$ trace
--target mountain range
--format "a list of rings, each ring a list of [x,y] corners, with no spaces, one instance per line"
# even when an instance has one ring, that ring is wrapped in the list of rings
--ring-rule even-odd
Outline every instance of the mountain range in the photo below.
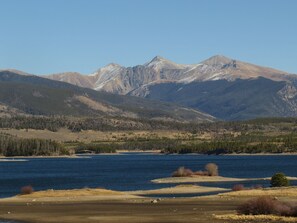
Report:
[[[187,121],[193,121],[197,122],[204,121],[213,121],[214,117],[203,113],[193,109],[170,103],[144,99],[138,97],[113,94],[106,92],[100,92],[87,88],[77,86],[59,81],[52,80],[18,71],[12,70],[2,70],[0,73],[0,115],[35,115],[50,116],[61,115],[85,117],[116,117],[132,119],[151,119],[164,120]]]
[[[145,64],[132,67],[126,67],[113,63],[109,64],[93,73],[88,75],[72,72],[61,73],[43,76],[49,79],[65,82],[82,87],[91,89],[102,92],[108,92],[113,94],[134,96],[166,102],[174,103],[207,113],[219,119],[232,120],[248,119],[260,117],[284,117],[297,115],[297,75],[271,68],[264,67],[240,61],[223,56],[217,55],[196,64],[178,64],[164,58],[157,56]]]

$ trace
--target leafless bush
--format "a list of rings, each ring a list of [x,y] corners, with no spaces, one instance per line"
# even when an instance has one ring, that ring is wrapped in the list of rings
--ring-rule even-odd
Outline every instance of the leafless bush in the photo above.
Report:
[[[238,191],[245,190],[245,188],[243,184],[237,184],[232,187],[232,191]]]
[[[177,171],[173,172],[172,177],[184,177],[191,176],[193,175],[193,171],[184,167],[179,167]]]
[[[268,196],[262,196],[264,197],[259,197],[255,199],[250,200],[238,207],[237,211],[239,214],[250,215],[267,215],[271,214],[285,216],[296,216],[297,214],[297,206],[293,206],[287,203],[281,202]]]
[[[24,195],[28,194],[32,194],[34,191],[33,187],[30,185],[28,185],[21,188],[21,194]]]
[[[297,217],[297,205],[295,204],[291,209],[291,216],[293,217]]]
[[[243,214],[248,215],[253,214],[251,215],[256,215],[265,214],[263,215],[274,214],[275,212],[276,204],[276,200],[270,197],[268,197],[264,196],[266,197],[261,197],[254,199],[248,201],[240,206],[239,206],[237,210],[239,214]]]
[[[253,186],[249,189],[263,189],[263,186],[259,184]]]
[[[278,201],[276,201],[275,204],[275,213],[273,214],[284,216],[291,216],[292,214],[292,208],[289,204],[280,202]]]
[[[194,172],[190,169],[188,169],[184,167],[178,167],[180,168],[176,171],[172,173],[172,177],[179,177],[194,176],[192,175],[199,176],[218,176],[218,166],[216,164],[212,163],[208,163],[205,167],[205,171],[198,171]]]
[[[209,176],[218,176],[218,166],[216,164],[212,163],[208,163],[205,167],[206,171],[207,171]]]

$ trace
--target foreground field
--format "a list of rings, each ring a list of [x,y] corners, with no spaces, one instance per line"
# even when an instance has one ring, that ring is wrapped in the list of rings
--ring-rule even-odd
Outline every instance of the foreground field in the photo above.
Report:
[[[0,200],[0,218],[8,219],[21,220],[34,223],[49,223],[53,222],[68,223],[103,222],[101,223],[118,222],[126,223],[141,222],[160,223],[171,222],[180,223],[178,222],[201,223],[210,222],[217,223],[230,222],[234,223],[247,222],[296,222],[297,218],[290,218],[270,216],[243,217],[236,215],[235,208],[248,198],[239,192],[227,193],[223,195],[218,195],[203,197],[182,198],[153,200],[152,198],[146,198],[133,195],[127,192],[118,192],[101,189],[81,189],[83,190],[51,191],[36,192],[32,194],[23,196],[18,196],[11,198]],[[277,194],[281,200],[292,201],[296,198],[297,188],[285,188],[287,189],[261,190],[255,190],[255,193],[250,192],[250,197],[267,194]]]

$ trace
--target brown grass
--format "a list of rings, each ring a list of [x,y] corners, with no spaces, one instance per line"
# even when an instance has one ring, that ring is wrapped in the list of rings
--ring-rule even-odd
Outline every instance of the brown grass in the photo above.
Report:
[[[238,191],[245,190],[246,189],[243,184],[237,184],[232,187],[232,191]]]
[[[63,190],[51,190],[32,192],[34,193],[24,195],[20,195],[20,197],[29,198],[34,198],[53,197],[71,197],[76,196],[103,196],[118,195],[122,195],[126,194],[121,192],[103,189],[91,189],[87,188],[85,189]]]
[[[263,196],[282,197],[297,197],[297,187],[289,187],[285,188],[270,188],[258,189],[239,191],[235,191],[222,194],[220,194],[220,196],[235,197],[254,197]]]
[[[297,218],[295,217],[276,216],[274,215],[245,215],[229,214],[225,214],[223,215],[214,215],[214,218],[222,220],[227,220],[227,221],[231,220],[247,222],[260,222],[258,221],[265,222],[274,222],[278,223],[293,222],[297,222]]]

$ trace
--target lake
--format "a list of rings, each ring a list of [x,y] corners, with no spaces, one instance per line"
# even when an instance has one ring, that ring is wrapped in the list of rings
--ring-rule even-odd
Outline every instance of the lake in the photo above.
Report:
[[[88,187],[93,188],[97,187],[122,191],[131,190],[137,190],[154,189],[171,186],[173,184],[156,184],[149,182],[155,178],[169,177],[179,166],[184,166],[193,170],[199,170],[204,169],[205,164],[212,162],[216,163],[219,167],[220,176],[244,178],[255,178],[270,177],[277,172],[283,172],[289,176],[297,176],[297,155],[263,155],[241,156],[240,155],[224,156],[190,155],[167,155],[136,153],[124,153],[120,155],[96,155],[89,158],[28,158],[26,162],[0,162],[0,197],[7,197],[18,194],[22,186],[28,185],[32,185],[35,190],[58,189],[67,189]],[[230,188],[236,183],[202,183],[199,185],[209,185]],[[269,181],[259,181],[257,182],[244,182],[245,186],[260,184],[264,186],[269,186]],[[291,183],[297,185],[296,180]]]

